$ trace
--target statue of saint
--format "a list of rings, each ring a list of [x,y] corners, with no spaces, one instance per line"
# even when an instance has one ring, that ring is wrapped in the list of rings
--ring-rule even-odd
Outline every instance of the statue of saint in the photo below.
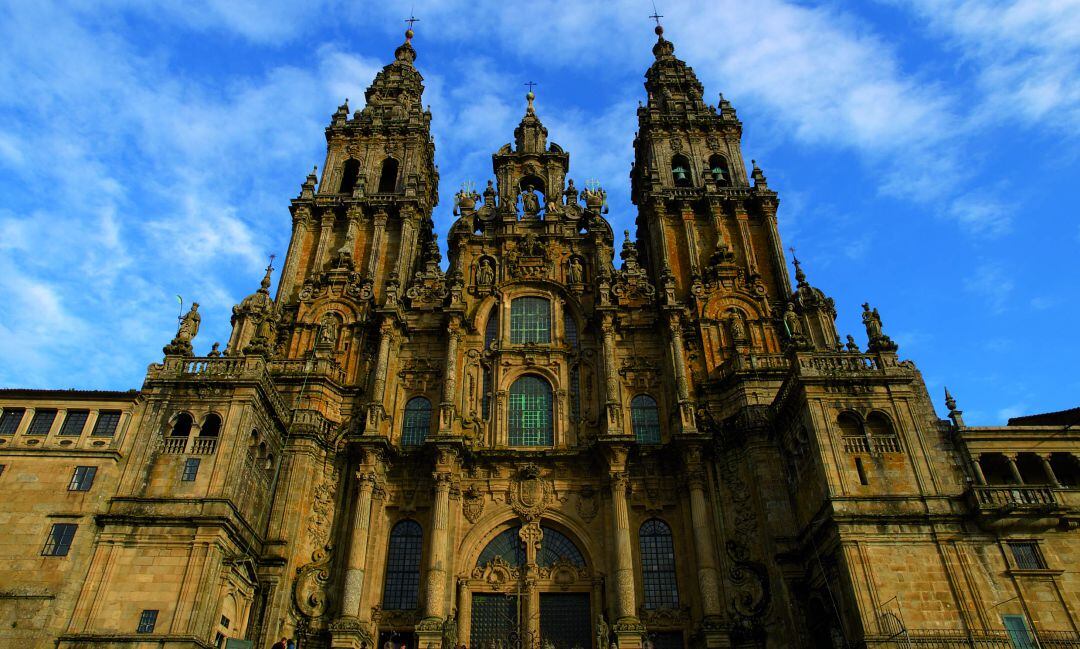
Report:
[[[802,328],[802,324],[797,314],[794,310],[794,304],[789,302],[786,310],[783,316],[784,325],[789,339],[793,339],[803,334]]]
[[[535,218],[540,210],[539,198],[532,185],[527,185],[526,188],[520,195],[523,211],[526,218]]]
[[[847,341],[846,346],[847,351],[852,352],[858,353],[860,350],[852,335],[848,334],[846,336]]]
[[[731,333],[733,340],[739,342],[746,341],[748,337],[745,323],[743,321],[742,317],[738,312],[732,311],[729,321],[730,325]]]
[[[583,265],[579,257],[575,256],[569,260],[568,277],[570,284],[581,284],[584,280],[584,270]]]
[[[457,645],[458,626],[455,619],[455,612],[452,610],[443,623],[442,629],[443,641],[443,647],[456,647]]]
[[[493,263],[489,258],[486,257],[481,259],[477,272],[477,285],[482,286],[489,286],[494,284],[495,276],[495,271]]]
[[[598,616],[595,629],[596,637],[596,644],[598,648],[608,647],[609,639],[610,629],[604,618],[602,613]]]
[[[338,331],[337,323],[333,317],[327,316],[322,320],[317,343],[321,346],[333,346],[337,343]]]
[[[876,308],[871,310],[868,303],[863,303],[863,308],[862,321],[866,329],[868,339],[872,342],[881,338],[883,334],[881,319]]]
[[[201,321],[201,316],[197,311],[200,303],[194,302],[188,313],[182,317],[180,323],[176,337],[176,341],[181,342],[189,342],[197,335]]]

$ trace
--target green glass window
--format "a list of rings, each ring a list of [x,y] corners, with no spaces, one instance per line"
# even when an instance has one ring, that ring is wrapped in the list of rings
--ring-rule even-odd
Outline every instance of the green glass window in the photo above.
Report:
[[[664,608],[676,609],[680,606],[676,578],[676,568],[672,535],[670,527],[664,522],[654,518],[644,522],[639,531],[639,539],[641,555],[644,592],[644,604],[646,609],[653,610]]]
[[[423,443],[430,429],[431,411],[431,404],[429,400],[423,397],[414,397],[408,401],[405,408],[402,429],[401,444],[405,446],[418,445]]]
[[[509,397],[509,445],[514,446],[549,446],[553,444],[552,388],[548,382],[536,376],[526,375],[516,380],[511,387]]]
[[[659,444],[661,440],[659,415],[656,401],[648,395],[638,395],[631,401],[631,419],[632,429],[637,442],[643,444]]]
[[[551,309],[549,300],[537,297],[523,297],[513,300],[511,306],[511,344],[524,344],[528,343],[547,344],[551,342]]]

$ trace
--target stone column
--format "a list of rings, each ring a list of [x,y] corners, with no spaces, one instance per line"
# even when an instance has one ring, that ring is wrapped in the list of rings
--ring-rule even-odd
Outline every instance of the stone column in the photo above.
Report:
[[[668,323],[670,332],[671,348],[679,407],[681,432],[691,432],[696,431],[695,414],[692,402],[690,398],[688,382],[686,375],[686,367],[681,328],[681,315],[677,312],[669,312],[668,317]]]
[[[320,218],[320,233],[313,268],[316,272],[321,271],[326,261],[326,256],[330,243],[330,239],[333,233],[333,225],[335,217],[333,211],[325,211]]]
[[[382,410],[385,399],[385,390],[391,344],[393,332],[393,324],[390,319],[384,318],[380,325],[380,338],[371,400],[368,407],[368,416],[366,430],[367,434],[378,434],[378,428],[382,420]]]
[[[299,208],[293,217],[293,231],[283,268],[280,275],[277,299],[278,303],[289,298],[297,278],[299,264],[304,242],[307,237],[310,214],[306,208]]]
[[[376,477],[374,471],[359,470],[356,475],[358,482],[358,487],[352,525],[342,599],[341,612],[343,617],[358,617],[363,590],[372,503],[372,493]]]
[[[749,273],[752,275],[758,273],[758,265],[749,227],[749,217],[745,209],[741,204],[737,204],[735,208],[736,217],[743,250],[745,255]]]
[[[452,316],[447,328],[448,338],[444,377],[443,396],[440,412],[440,434],[452,434],[452,425],[456,402],[457,354],[457,349],[460,336],[460,320],[458,316]]]
[[[706,619],[719,617],[722,613],[719,597],[719,576],[714,555],[714,543],[711,520],[705,492],[705,469],[696,458],[688,461],[687,472],[687,483],[690,495],[691,515],[698,581],[703,614]],[[690,452],[695,456],[700,452],[695,450]]]
[[[417,230],[411,210],[403,209],[401,215],[401,234],[397,260],[396,272],[406,285],[411,278],[411,271],[415,257]]]
[[[614,585],[615,589],[615,621],[621,621],[630,618],[636,619],[635,612],[636,599],[634,585],[634,575],[632,559],[632,549],[627,500],[628,474],[624,471],[611,472],[612,526],[612,537],[615,553]]]
[[[1040,457],[1044,471],[1052,486],[1059,488],[1062,486],[1056,476],[1050,463],[1050,456],[1047,454],[1040,454]]]
[[[468,645],[471,628],[471,592],[468,586],[468,580],[464,578],[459,578],[457,583],[458,587],[457,610],[458,634],[457,641],[458,645]]]
[[[692,274],[697,275],[699,272],[699,246],[695,220],[695,215],[691,206],[683,205],[681,214],[686,238],[687,239],[688,257]]]
[[[607,435],[620,435],[624,433],[621,418],[620,397],[615,362],[614,324],[612,315],[605,313],[602,317],[601,329],[602,333],[602,350],[604,365],[604,378],[606,393]]]
[[[972,465],[978,485],[986,485],[987,483],[980,461],[981,457],[981,453],[978,457],[973,458]]]
[[[1006,456],[1011,474],[1017,485],[1022,486],[1025,484],[1016,464],[1016,455],[1009,455]]]
[[[382,256],[382,249],[383,245],[385,228],[388,216],[384,210],[380,209],[375,213],[373,220],[372,240],[370,252],[368,260],[366,273],[368,278],[373,279],[376,277],[379,262]]]
[[[449,495],[451,483],[451,473],[439,471],[433,475],[435,483],[435,497],[432,512],[430,542],[425,591],[425,619],[435,619],[440,620],[445,617],[446,558],[448,537]]]

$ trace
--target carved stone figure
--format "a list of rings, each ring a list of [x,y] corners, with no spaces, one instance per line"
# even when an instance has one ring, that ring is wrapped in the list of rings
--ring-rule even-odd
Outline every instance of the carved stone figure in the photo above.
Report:
[[[748,340],[748,336],[746,326],[740,313],[736,311],[732,311],[729,320],[730,331],[733,340],[737,342],[744,342]]]
[[[451,611],[443,623],[442,629],[443,641],[443,647],[453,647],[457,645],[458,626],[455,617],[455,611]]]
[[[602,613],[597,618],[595,629],[597,647],[607,647],[609,642],[610,629]]]
[[[568,277],[569,283],[574,284],[581,284],[584,280],[584,270],[583,265],[579,257],[575,256],[569,260]]]
[[[520,196],[522,205],[522,208],[525,218],[535,218],[538,214],[540,210],[540,205],[539,198],[532,185],[527,185],[525,190],[521,192]]]
[[[794,339],[803,335],[802,324],[797,314],[794,310],[794,304],[789,302],[783,317],[784,326],[789,339]]]
[[[882,325],[879,313],[875,307],[872,311],[868,303],[862,305],[863,308],[862,321],[866,329],[868,340],[873,341],[880,338],[883,334]]]
[[[495,276],[495,269],[493,263],[489,258],[486,257],[481,259],[477,273],[477,285],[482,286],[490,286],[494,284]]]
[[[847,339],[846,347],[847,351],[856,353],[860,351],[858,345],[851,334],[846,334],[846,341]]]
[[[181,318],[176,337],[175,342],[189,342],[197,336],[201,321],[201,316],[197,311],[200,303],[194,302],[188,313]]]
[[[321,322],[318,339],[318,346],[335,346],[338,336],[338,326],[336,320],[331,316],[327,316]]]

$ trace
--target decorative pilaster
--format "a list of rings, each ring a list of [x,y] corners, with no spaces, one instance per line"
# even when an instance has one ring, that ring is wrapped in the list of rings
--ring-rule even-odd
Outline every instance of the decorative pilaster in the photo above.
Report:
[[[363,590],[372,502],[372,493],[376,477],[374,471],[361,469],[356,474],[358,485],[351,532],[349,540],[349,550],[342,599],[341,612],[342,616],[355,617],[359,615],[360,601]]]
[[[700,268],[699,260],[700,260],[698,236],[695,221],[696,217],[691,205],[683,205],[681,215],[687,243],[687,251],[690,264],[691,273],[695,276],[699,274]]]
[[[371,245],[366,272],[368,278],[375,279],[378,269],[378,264],[383,254],[382,250],[385,236],[385,228],[388,216],[384,210],[380,209],[376,211],[372,222],[373,226],[371,238]]]
[[[604,366],[604,378],[606,393],[606,402],[607,420],[606,435],[620,435],[624,434],[622,422],[618,381],[615,362],[614,317],[609,313],[604,313],[602,317],[601,329],[602,333],[602,350]]]
[[[376,366],[375,376],[372,389],[372,399],[369,403],[366,429],[369,434],[378,434],[378,430],[382,420],[383,407],[390,350],[393,333],[393,324],[390,319],[384,318],[381,324],[379,333],[380,337]]]
[[[293,231],[283,270],[280,277],[277,301],[287,300],[291,293],[296,282],[300,258],[306,238],[307,240],[310,215],[306,207],[297,209],[293,216]]]
[[[679,407],[681,433],[688,433],[697,432],[693,402],[690,397],[688,381],[686,375],[686,367],[681,322],[681,315],[676,310],[668,313],[668,324],[670,332],[671,348],[677,391]]]
[[[451,435],[456,401],[457,359],[457,349],[461,333],[461,321],[459,316],[453,314],[447,327],[448,338],[444,377],[443,398],[440,407],[440,425],[439,429],[440,435]]]
[[[629,484],[629,475],[626,464],[629,449],[621,444],[606,447],[609,463],[612,515],[612,531],[611,536],[614,555],[614,568],[613,583],[615,596],[612,627],[619,649],[640,649],[645,629],[635,613],[637,600],[635,588],[632,546],[627,496]]]
[[[316,251],[313,267],[316,271],[321,271],[326,262],[326,257],[333,232],[333,226],[335,218],[334,212],[329,210],[320,215],[320,228],[319,239]]]
[[[457,460],[456,450],[441,447],[433,476],[434,484],[434,500],[431,517],[430,545],[426,575],[424,608],[425,616],[416,628],[420,646],[433,649],[440,649],[442,642],[442,623],[447,614],[446,597],[448,555],[449,500],[454,468]]]
[[[416,254],[417,229],[411,210],[402,207],[401,230],[400,245],[398,253],[396,271],[399,277],[408,278],[412,276],[411,271]]]
[[[719,576],[714,555],[714,543],[711,520],[705,492],[705,470],[700,461],[700,449],[691,449],[688,453],[687,472],[686,477],[690,497],[691,515],[697,572],[703,614],[705,618],[719,617],[722,612],[719,599]]]

